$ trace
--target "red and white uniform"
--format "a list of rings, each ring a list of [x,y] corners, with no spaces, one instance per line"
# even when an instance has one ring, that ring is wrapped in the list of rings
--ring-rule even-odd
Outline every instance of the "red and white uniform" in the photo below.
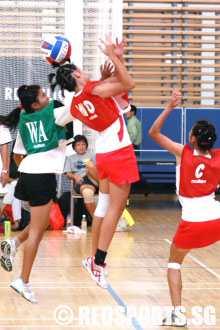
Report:
[[[94,94],[92,94],[91,89],[96,85],[102,83],[94,81],[87,83],[83,90],[76,94],[72,100],[71,111],[72,115],[79,120],[89,127],[99,132],[103,131],[119,118],[119,111],[112,97],[109,97],[104,99]]]
[[[128,101],[121,95],[114,97],[103,98],[97,95],[92,93],[92,87],[103,82],[97,81],[92,82],[88,82],[82,91],[81,91],[75,95],[72,101],[71,110],[72,115],[89,127],[99,132],[99,136],[96,142],[96,163],[100,179],[107,177],[109,177],[110,181],[119,184],[123,184],[127,182],[131,183],[139,180],[139,176],[136,159],[124,120],[121,107],[129,106]],[[105,167],[102,166],[105,162]]]
[[[179,226],[178,230],[173,240],[178,247],[185,248],[203,247],[211,244],[220,239],[220,202],[215,200],[215,192],[217,189],[220,182],[220,149],[216,149],[204,156],[198,155],[197,151],[192,149],[189,145],[186,145],[183,150],[181,162],[180,166],[177,166],[176,173],[177,192],[182,208],[182,221]]]

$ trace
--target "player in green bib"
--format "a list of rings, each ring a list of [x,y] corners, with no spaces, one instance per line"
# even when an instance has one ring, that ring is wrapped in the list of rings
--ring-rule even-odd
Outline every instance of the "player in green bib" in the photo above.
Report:
[[[32,303],[37,303],[38,300],[29,282],[30,273],[45,229],[49,226],[51,206],[56,197],[56,179],[55,174],[61,174],[63,171],[66,154],[65,135],[64,126],[68,123],[74,120],[70,112],[70,106],[65,106],[57,107],[57,101],[51,102],[40,86],[36,85],[27,86],[23,85],[18,90],[18,95],[21,105],[12,111],[4,120],[4,125],[13,130],[18,127],[18,133],[13,151],[15,160],[19,167],[20,177],[16,186],[15,193],[15,197],[21,200],[28,201],[30,206],[31,216],[30,225],[23,230],[17,238],[4,240],[1,244],[1,249],[2,253],[1,262],[2,267],[7,271],[11,271],[13,268],[14,257],[20,244],[26,241],[24,252],[23,265],[20,277],[11,283],[11,287]]]
[[[61,139],[65,139],[66,137],[65,131],[63,127],[56,124],[53,109],[54,111],[54,100],[43,109],[41,111],[30,114],[23,113],[20,117],[19,126],[19,131],[26,150],[29,155],[35,153],[48,151],[58,147],[58,141]]]

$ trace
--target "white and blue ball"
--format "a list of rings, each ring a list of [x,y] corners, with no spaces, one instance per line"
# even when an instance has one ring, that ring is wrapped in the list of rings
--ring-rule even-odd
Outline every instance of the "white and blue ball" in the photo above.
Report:
[[[49,37],[45,39],[42,43],[41,49],[47,61],[52,64],[54,63],[58,64],[62,64],[64,63],[70,58],[71,54],[71,45],[68,39],[62,36],[49,36]]]

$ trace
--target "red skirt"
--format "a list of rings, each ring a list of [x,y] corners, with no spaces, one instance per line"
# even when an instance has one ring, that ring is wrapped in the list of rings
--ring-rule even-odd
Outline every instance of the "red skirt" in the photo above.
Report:
[[[217,220],[213,220],[201,222],[190,222],[182,220],[179,225],[176,233],[173,239],[173,243],[178,247],[183,249],[187,249],[200,248],[208,246],[220,240],[220,219],[215,219]]]
[[[133,145],[128,146],[121,149],[110,152],[104,153],[96,153],[96,165],[99,177],[99,179],[103,179],[108,177],[110,182],[117,184],[133,183],[140,180],[136,158],[134,151]]]

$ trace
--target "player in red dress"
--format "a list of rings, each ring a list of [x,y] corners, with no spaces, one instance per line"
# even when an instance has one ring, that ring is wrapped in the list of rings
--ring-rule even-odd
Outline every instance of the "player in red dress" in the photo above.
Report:
[[[183,145],[175,142],[160,132],[164,123],[170,112],[181,103],[181,93],[178,91],[174,91],[170,102],[166,108],[156,120],[149,131],[150,136],[161,146],[176,156],[176,162],[177,192],[182,208],[182,219],[175,235],[171,246],[168,267],[168,280],[173,307],[181,306],[181,295],[182,287],[181,270],[181,265],[186,255],[194,248],[199,248],[211,245],[220,239],[220,203],[215,200],[215,193],[220,182],[220,149],[211,150],[217,138],[215,128],[212,124],[205,120],[197,122],[192,128],[190,134],[190,142],[193,148],[188,145]],[[178,321],[176,316],[173,312],[172,317],[173,324],[176,325]],[[183,320],[182,326],[187,322]]]
[[[87,73],[78,68],[73,64],[67,64],[58,68],[56,75],[50,75],[50,81],[56,78],[55,82],[52,86],[52,90],[58,84],[62,90],[75,91],[75,95],[72,100],[71,111],[72,115],[89,127],[99,132],[99,136],[96,143],[96,164],[99,176],[99,201],[93,217],[92,236],[92,256],[83,260],[83,264],[94,280],[103,288],[107,288],[108,284],[105,278],[107,274],[105,260],[108,248],[112,239],[119,219],[126,205],[127,198],[130,191],[131,183],[139,180],[139,174],[133,147],[130,140],[123,117],[123,108],[129,106],[128,101],[127,92],[134,88],[134,83],[131,77],[123,63],[122,56],[124,50],[125,40],[120,43],[113,44],[108,36],[105,41],[101,40],[102,45],[100,47],[103,53],[108,56],[114,65],[115,69],[115,74],[104,81],[90,81]]]

